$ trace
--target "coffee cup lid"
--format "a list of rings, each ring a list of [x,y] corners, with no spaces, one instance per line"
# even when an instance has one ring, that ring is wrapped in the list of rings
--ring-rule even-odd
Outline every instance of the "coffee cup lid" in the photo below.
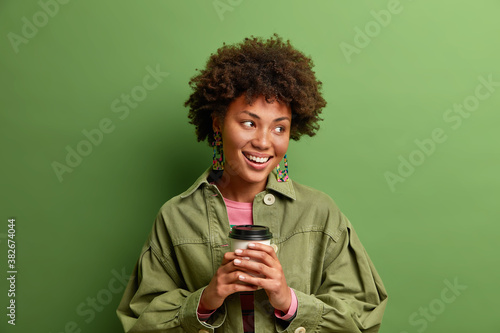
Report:
[[[237,226],[233,226],[229,234],[229,237],[234,239],[245,240],[267,240],[272,238],[272,233],[270,232],[268,227],[260,225],[241,225]]]

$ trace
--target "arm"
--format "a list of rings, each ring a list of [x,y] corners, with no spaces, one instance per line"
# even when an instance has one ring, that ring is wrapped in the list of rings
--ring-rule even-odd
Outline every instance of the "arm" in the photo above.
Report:
[[[193,292],[186,290],[174,265],[173,261],[159,254],[159,249],[149,242],[144,246],[142,253],[123,296],[117,312],[119,318],[126,332],[198,332],[201,328],[211,330],[223,324],[225,317],[225,311],[224,306],[215,312],[207,322],[203,322],[198,319],[196,312],[204,287]]]
[[[185,332],[194,333],[204,329],[210,332],[215,328],[222,325],[225,319],[225,306],[218,309],[205,323],[199,320],[196,312],[203,290],[209,282],[213,272],[210,248],[210,243],[196,242],[174,247],[180,228],[184,233],[191,232],[191,238],[196,235],[192,230],[185,227],[185,222],[192,222],[177,212],[184,209],[174,197],[161,208],[156,218],[149,236],[142,249],[141,253],[117,310],[117,314],[123,326],[125,332]],[[199,260],[198,265],[192,265],[192,257]],[[175,225],[167,221],[178,221]],[[202,215],[195,219],[203,219]]]
[[[330,240],[328,246],[328,250],[322,263],[317,263],[324,266],[321,276],[321,282],[318,288],[311,295],[295,290],[298,300],[298,310],[296,316],[289,327],[291,333],[296,327],[303,326],[308,330],[317,330],[323,332],[369,332],[374,333],[379,331],[387,300],[387,294],[380,278],[374,266],[349,221],[342,214],[341,218],[345,224],[345,229],[337,242]]]

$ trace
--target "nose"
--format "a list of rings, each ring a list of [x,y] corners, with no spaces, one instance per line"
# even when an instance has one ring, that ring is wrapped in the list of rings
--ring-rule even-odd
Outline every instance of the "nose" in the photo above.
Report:
[[[257,131],[255,132],[255,136],[252,141],[252,145],[256,148],[260,150],[265,150],[269,148],[270,148],[271,144],[270,133],[267,131],[260,130],[262,131]]]

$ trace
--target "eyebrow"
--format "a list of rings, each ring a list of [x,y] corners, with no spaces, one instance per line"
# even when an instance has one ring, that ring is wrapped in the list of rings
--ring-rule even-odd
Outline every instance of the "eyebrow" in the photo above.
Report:
[[[241,112],[247,114],[252,117],[260,120],[261,119],[258,115],[248,111],[245,110]],[[289,117],[280,117],[275,119],[274,118],[273,122],[277,122],[285,120],[291,121]]]

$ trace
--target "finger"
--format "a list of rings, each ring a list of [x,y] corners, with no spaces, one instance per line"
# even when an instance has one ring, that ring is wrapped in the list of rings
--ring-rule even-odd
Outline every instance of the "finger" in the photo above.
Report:
[[[238,274],[243,273],[259,275],[260,273],[255,271],[250,268],[243,265],[239,265],[235,264],[233,259],[232,261],[220,266],[217,271],[217,275],[219,276],[219,283],[224,284],[228,284],[233,283],[238,280]],[[242,261],[246,262],[250,260],[247,260],[240,258],[236,259],[239,264]]]
[[[246,257],[258,262],[262,262],[271,267],[275,267],[279,265],[279,261],[271,246],[270,248],[273,253],[273,255],[271,255],[265,251],[261,250],[252,249],[238,250],[235,251],[235,254],[239,256],[240,259]]]
[[[234,252],[228,252],[224,254],[223,259],[221,265],[222,266],[232,262],[235,259],[244,259],[248,260],[251,258],[238,255]],[[235,251],[240,251],[238,250],[237,250]]]
[[[233,261],[235,259],[239,257],[233,252],[226,252],[223,257],[223,259],[221,265],[224,265],[228,263]]]
[[[256,262],[252,260],[244,260],[236,259],[233,263],[236,269],[244,272],[251,275],[261,276],[265,276],[264,272],[268,267],[264,264]]]
[[[279,304],[286,303],[288,307],[282,307],[288,309],[289,305],[290,294],[290,290],[285,281],[281,281],[278,279],[274,279],[262,278],[242,273],[238,275],[238,279],[242,282],[254,285],[265,290],[268,296],[271,303]]]
[[[240,277],[245,276],[252,276],[248,274],[248,273],[244,271],[239,270],[227,275],[227,277],[230,279],[226,285],[236,291],[242,291],[240,287],[242,285],[248,288],[249,286],[250,290],[256,290],[257,286],[248,283],[243,281]]]
[[[257,250],[266,252],[268,254],[272,257],[276,259],[277,259],[277,256],[275,251],[273,247],[272,246],[260,243],[250,243],[248,246],[249,249]]]
[[[242,292],[255,291],[260,288],[256,285],[250,284],[245,282],[241,280],[237,280],[239,281],[227,286],[232,290],[231,294],[237,292]]]
[[[238,275],[238,280],[242,283],[243,283],[255,286],[257,288],[261,288],[266,289],[267,283],[266,278],[256,276],[247,274],[241,271]]]
[[[233,263],[237,270],[240,270],[248,274],[253,275],[265,277],[272,277],[274,269],[270,267],[263,263],[257,262],[252,260],[248,260],[234,259]]]
[[[258,289],[258,287],[254,285],[242,282],[238,277],[246,273],[240,271],[238,272],[234,272],[234,274],[228,274],[226,277],[229,281],[221,283],[218,287],[219,292],[225,298],[230,295],[237,292],[248,291],[254,291]]]
[[[242,266],[240,268],[239,266],[234,264],[234,260],[232,261],[220,266],[218,270],[218,275],[219,273],[222,277],[223,276],[234,273],[234,272],[239,270],[241,271],[245,271],[249,270],[249,269]],[[227,282],[231,281],[231,279],[226,279],[223,281]],[[242,260],[240,259],[234,259],[237,260]]]
[[[247,251],[258,251],[262,253],[266,253],[269,257],[273,258],[273,260],[278,260],[278,258],[274,249],[274,248],[268,245],[263,244],[259,243],[250,243],[248,246],[248,247]],[[252,252],[247,252],[249,253],[251,253]]]

